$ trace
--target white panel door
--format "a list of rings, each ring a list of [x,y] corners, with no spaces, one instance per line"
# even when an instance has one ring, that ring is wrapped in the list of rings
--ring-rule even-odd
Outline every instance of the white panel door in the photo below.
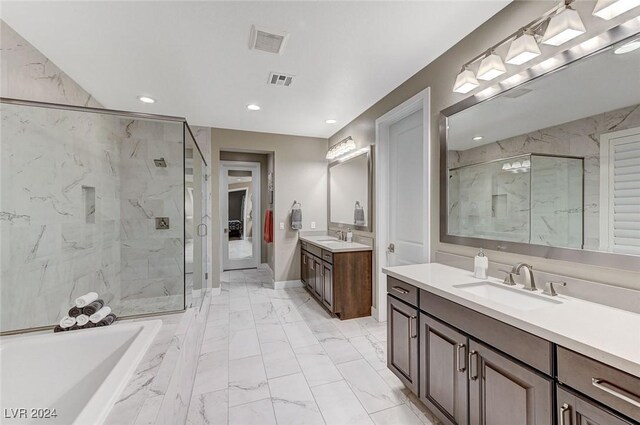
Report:
[[[391,266],[421,263],[425,262],[425,251],[424,227],[429,224],[425,222],[426,216],[424,210],[424,197],[428,196],[424,183],[424,169],[425,165],[423,159],[423,111],[419,110],[389,126],[389,219],[387,255],[387,265]]]

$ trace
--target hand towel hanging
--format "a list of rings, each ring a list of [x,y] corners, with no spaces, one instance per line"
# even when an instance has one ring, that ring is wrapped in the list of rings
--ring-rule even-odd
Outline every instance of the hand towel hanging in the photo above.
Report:
[[[265,212],[264,235],[264,241],[267,243],[272,243],[273,241],[273,213],[271,209],[267,209]]]
[[[291,212],[291,229],[294,230],[301,230],[302,228],[302,215],[301,204],[296,201],[294,201]]]
[[[359,226],[365,226],[366,224],[365,213],[363,208],[357,200],[355,204],[354,215],[354,225]]]

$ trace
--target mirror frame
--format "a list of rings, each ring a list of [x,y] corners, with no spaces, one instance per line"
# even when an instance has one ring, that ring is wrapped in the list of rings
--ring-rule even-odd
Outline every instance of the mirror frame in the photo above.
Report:
[[[328,177],[327,181],[328,185],[328,192],[327,215],[329,224],[329,228],[337,228],[341,229],[348,228],[361,231],[370,232],[372,231],[372,213],[373,177],[372,168],[373,164],[372,159],[372,153],[371,145],[358,150],[356,155],[344,159],[340,159],[333,161],[328,164]],[[366,216],[367,222],[367,226],[357,226],[353,224],[335,222],[331,220],[331,168],[359,157],[366,154],[367,158],[367,184],[368,190],[367,211]]]
[[[448,230],[448,208],[449,204],[447,146],[449,117],[461,111],[486,101],[524,84],[566,68],[577,61],[610,49],[620,42],[637,37],[640,33],[640,19],[635,19],[612,28],[590,41],[591,45],[587,47],[580,44],[562,52],[554,57],[558,59],[556,68],[545,69],[538,64],[491,86],[441,111],[439,119],[440,159],[440,242],[512,253],[557,260],[581,263],[610,268],[640,272],[640,256],[569,248],[565,248],[506,241],[449,235]]]

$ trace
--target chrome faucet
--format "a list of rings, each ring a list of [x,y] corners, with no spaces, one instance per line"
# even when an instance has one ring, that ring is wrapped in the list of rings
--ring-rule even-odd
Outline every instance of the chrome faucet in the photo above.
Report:
[[[336,230],[336,234],[338,238],[338,239],[342,241],[344,237],[344,232],[340,230],[338,230],[337,232]]]
[[[520,275],[520,271],[524,266],[528,270],[529,274],[529,279],[525,279],[524,287],[523,289],[531,291],[536,291],[537,289],[535,285],[535,281],[533,273],[533,267],[525,263],[518,263],[512,267],[512,273],[517,274],[515,275]]]

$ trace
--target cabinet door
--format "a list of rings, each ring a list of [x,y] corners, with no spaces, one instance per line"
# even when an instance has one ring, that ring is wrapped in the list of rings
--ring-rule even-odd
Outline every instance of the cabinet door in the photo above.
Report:
[[[314,293],[316,273],[315,268],[315,262],[313,257],[309,255],[307,257],[307,286],[309,290],[312,294]]]
[[[521,425],[547,425],[552,423],[552,382],[548,379],[475,341],[470,341],[469,348],[468,370],[469,374],[469,402],[470,424],[475,425],[491,425],[498,424]]]
[[[467,371],[467,337],[448,326],[431,318],[420,312],[420,330],[419,334],[420,344],[420,399],[433,410],[440,420],[447,424],[455,424],[466,425],[468,421],[468,413],[467,392],[468,388]]]
[[[308,270],[307,261],[307,254],[303,251],[301,254],[301,280],[305,286],[307,283]]]
[[[557,425],[630,425],[632,424],[608,412],[594,404],[573,393],[566,390],[563,387],[557,386]]]
[[[418,395],[418,340],[417,317],[418,313],[417,308],[408,305],[388,295],[387,356],[387,367],[396,374],[401,381],[414,393]]]
[[[323,304],[333,313],[334,302],[333,279],[333,269],[331,265],[327,263],[323,263],[322,268],[323,291],[322,298]]]
[[[323,273],[322,264],[318,259],[314,258],[314,270],[315,272],[313,294],[320,300],[322,300],[323,281],[322,276]]]

